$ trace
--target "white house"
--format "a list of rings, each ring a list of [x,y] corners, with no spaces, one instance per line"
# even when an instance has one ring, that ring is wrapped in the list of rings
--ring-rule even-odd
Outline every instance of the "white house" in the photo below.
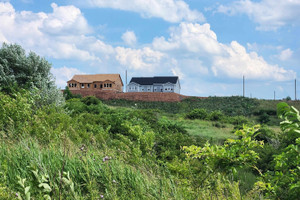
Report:
[[[180,93],[180,89],[181,89],[180,85],[179,78],[178,76],[156,76],[152,77],[133,77],[130,82],[127,86],[127,92],[169,92]]]

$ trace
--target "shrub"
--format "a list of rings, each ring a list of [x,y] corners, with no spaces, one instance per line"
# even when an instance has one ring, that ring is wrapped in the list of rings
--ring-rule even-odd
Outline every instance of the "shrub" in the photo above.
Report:
[[[266,113],[265,112],[259,116],[258,120],[261,124],[265,124],[269,122],[270,120],[270,116]]]
[[[89,106],[90,105],[97,105],[102,103],[99,99],[94,96],[88,96],[81,99],[81,101],[85,104]]]
[[[228,117],[226,118],[228,121],[230,123],[237,126],[241,126],[244,125],[249,124],[249,122],[248,118],[247,118],[243,116],[235,116],[233,117]]]
[[[221,128],[225,128],[226,126],[226,125],[219,122],[216,122],[212,124],[214,127]]]
[[[70,88],[66,86],[63,92],[63,94],[66,100],[72,99],[73,98],[77,98],[81,99],[83,97],[79,94],[72,94],[72,92],[68,89]]]
[[[221,111],[214,111],[210,113],[209,116],[209,120],[214,121],[218,121],[222,119],[223,119],[224,115]]]
[[[202,119],[202,120],[207,118],[208,114],[206,110],[204,109],[195,109],[193,110],[186,115],[186,118],[191,119]]]

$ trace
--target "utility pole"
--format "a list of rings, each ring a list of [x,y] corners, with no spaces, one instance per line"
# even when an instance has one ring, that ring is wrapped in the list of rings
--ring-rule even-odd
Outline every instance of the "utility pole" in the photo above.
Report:
[[[276,94],[274,90],[274,101],[276,96],[275,97]]]
[[[297,99],[296,87],[297,88],[296,82],[296,78],[295,80],[295,102]]]
[[[245,77],[243,75],[243,97],[245,97]]]
[[[126,72],[126,79],[125,77],[126,81],[125,92],[127,92],[127,69]]]

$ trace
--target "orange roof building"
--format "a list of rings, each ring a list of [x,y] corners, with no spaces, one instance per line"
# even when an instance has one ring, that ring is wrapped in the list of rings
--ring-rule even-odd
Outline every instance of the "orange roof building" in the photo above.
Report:
[[[74,90],[84,90],[95,91],[108,90],[120,92],[123,92],[123,83],[120,74],[94,74],[92,75],[74,75],[72,79],[68,81],[67,82],[68,86],[71,91]]]

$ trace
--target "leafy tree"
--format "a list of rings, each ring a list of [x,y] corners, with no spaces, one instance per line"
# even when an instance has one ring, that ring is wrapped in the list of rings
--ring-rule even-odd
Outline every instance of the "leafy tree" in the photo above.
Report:
[[[0,91],[7,91],[11,94],[12,88],[20,89],[18,88],[30,89],[35,97],[38,106],[52,103],[59,104],[63,103],[62,95],[60,91],[56,88],[53,76],[50,71],[52,65],[44,58],[42,58],[33,52],[29,52],[27,56],[24,49],[20,45],[14,44],[10,44],[3,43],[2,47],[0,50]]]
[[[279,154],[274,156],[274,163],[275,161],[274,171],[266,173],[265,177],[266,181],[265,187],[268,192],[267,195],[271,197],[275,197],[279,199],[298,199],[300,195],[300,156],[299,152],[300,144],[300,118],[299,111],[292,106],[290,107],[287,103],[282,102],[277,105],[277,109],[278,115],[283,120],[280,125],[281,128],[284,134],[281,142],[282,152]]]

